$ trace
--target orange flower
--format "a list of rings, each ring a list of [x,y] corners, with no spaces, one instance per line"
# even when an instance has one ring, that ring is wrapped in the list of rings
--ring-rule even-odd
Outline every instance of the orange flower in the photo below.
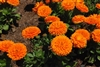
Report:
[[[96,25],[94,24],[98,23],[97,14],[92,14],[94,15],[90,15],[90,16],[85,18],[84,22],[88,23],[89,24]]]
[[[100,3],[97,3],[96,6],[97,9],[100,9]]]
[[[83,22],[85,18],[84,15],[75,15],[72,19],[73,23],[77,24]]]
[[[85,48],[87,45],[87,40],[86,39],[82,34],[78,33],[73,33],[71,36],[71,40],[73,44],[74,47],[78,48],[82,49],[80,48]]]
[[[50,22],[60,21],[60,18],[56,16],[46,16],[48,17],[44,17],[46,18],[44,19],[46,23],[52,23]]]
[[[89,12],[89,10],[87,6],[83,3],[76,3],[76,8],[82,12],[86,12],[85,13]]]
[[[75,8],[75,4],[74,1],[70,0],[69,1],[65,0],[63,0],[61,3],[62,8],[66,10],[73,10]]]
[[[19,60],[23,58],[26,54],[27,53],[27,49],[25,45],[22,43],[16,43],[8,49],[8,53],[7,56],[11,58],[13,60]]]
[[[61,2],[63,0],[52,0],[52,2]]]
[[[90,33],[85,29],[78,29],[74,32],[76,33],[80,33],[81,34],[88,40],[90,39]]]
[[[70,40],[67,36],[62,35],[58,35],[60,36],[57,36],[54,38],[53,39],[51,42],[51,48],[53,52],[59,56],[65,56],[69,54],[72,50],[72,44]]]
[[[38,8],[37,14],[42,17],[45,17],[50,15],[52,11],[50,7],[45,5],[41,6]]]
[[[66,24],[61,21],[56,21],[52,23],[51,23],[48,30],[50,31],[48,32],[52,35],[61,35],[66,33],[67,32],[67,28]]]
[[[50,0],[45,0],[45,3],[48,4],[50,3]]]
[[[25,38],[29,38],[27,39],[33,38],[39,34],[41,33],[41,31],[38,27],[34,26],[32,26],[25,28],[22,32],[22,36]]]
[[[96,25],[96,28],[99,29],[100,29],[100,24],[100,20],[97,21],[99,21]]]
[[[77,3],[84,3],[84,0],[73,0]]]
[[[35,7],[31,9],[35,12],[37,12],[38,8],[43,5],[45,5],[42,1],[40,2],[36,2]]]
[[[3,40],[5,41],[0,41],[0,50],[4,52],[8,52],[8,50],[13,44],[14,46],[14,42],[9,40]]]
[[[96,29],[90,34],[92,35],[92,39],[96,42],[99,42],[100,44],[100,29]]]
[[[14,6],[18,6],[19,4],[19,0],[7,0],[7,3],[13,5]]]
[[[0,3],[5,3],[7,1],[5,0],[0,0]]]

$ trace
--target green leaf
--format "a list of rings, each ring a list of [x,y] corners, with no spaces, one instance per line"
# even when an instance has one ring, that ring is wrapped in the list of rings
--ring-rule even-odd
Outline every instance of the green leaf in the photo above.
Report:
[[[94,63],[95,60],[94,57],[90,57],[88,61],[88,63]]]
[[[2,32],[2,30],[0,30],[0,35]]]
[[[34,57],[33,54],[29,53],[28,52],[27,56],[32,57]]]
[[[100,62],[100,56],[97,56],[97,58]]]
[[[96,53],[100,54],[100,49],[98,49],[97,48]]]
[[[65,66],[68,67],[72,67],[69,65]]]
[[[9,25],[3,25],[3,30],[7,31],[9,29]]]

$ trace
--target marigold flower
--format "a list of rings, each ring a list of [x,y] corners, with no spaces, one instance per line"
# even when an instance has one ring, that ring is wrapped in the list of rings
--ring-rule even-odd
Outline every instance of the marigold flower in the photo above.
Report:
[[[76,3],[76,8],[82,12],[86,12],[85,13],[89,12],[89,10],[87,6],[83,3]]]
[[[76,24],[80,23],[84,21],[85,17],[84,15],[76,15],[72,18],[72,22]]]
[[[94,24],[98,23],[97,14],[92,14],[94,15],[91,15],[85,18],[84,22],[88,23],[89,24],[96,25]]]
[[[48,16],[44,18],[45,22],[48,23],[55,22],[56,21],[60,21],[60,18],[56,16]]]
[[[45,0],[45,3],[48,4],[50,3],[50,0]]]
[[[5,41],[0,41],[0,50],[4,52],[8,52],[8,50],[13,44],[14,46],[14,42],[10,40],[3,40]]]
[[[96,29],[90,34],[92,35],[92,39],[96,42],[99,42],[100,44],[100,29]]]
[[[72,44],[70,40],[67,36],[62,35],[58,35],[60,36],[57,36],[54,38],[53,39],[51,42],[51,48],[53,52],[59,56],[65,56],[69,54],[72,50]]]
[[[38,27],[34,26],[32,26],[25,28],[22,32],[22,36],[25,38],[29,38],[27,39],[33,38],[39,34],[41,33],[41,31]]]
[[[96,6],[97,9],[100,9],[100,3],[97,3]]]
[[[52,2],[61,2],[63,0],[52,0]]]
[[[84,3],[84,0],[73,0],[77,3]]]
[[[13,5],[14,6],[18,6],[19,4],[19,0],[7,0],[7,3]]]
[[[99,29],[100,29],[100,19],[99,21],[96,25],[96,28]]]
[[[48,29],[50,34],[53,35],[61,35],[66,33],[67,31],[67,27],[65,23],[62,22],[64,21],[54,21],[56,22],[52,22],[49,27],[49,29]]]
[[[86,47],[87,45],[87,40],[86,39],[82,34],[78,33],[74,33],[70,36],[72,37],[70,37],[74,47],[79,48],[81,49]]]
[[[78,29],[74,32],[76,33],[80,33],[81,34],[88,40],[90,39],[90,33],[85,29]]]
[[[34,7],[31,9],[35,12],[37,12],[38,8],[43,5],[45,5],[42,1],[40,2],[36,2],[35,7]]]
[[[41,6],[38,8],[37,14],[42,17],[45,17],[50,15],[52,11],[50,7],[45,5]]]
[[[5,0],[0,0],[0,3],[5,3],[7,1]]]
[[[26,54],[27,53],[27,49],[25,45],[22,43],[16,43],[8,49],[8,53],[7,56],[13,60],[19,60],[23,58]]]
[[[68,10],[73,10],[75,8],[75,4],[74,1],[70,0],[69,1],[65,0],[63,0],[61,3],[62,8],[67,11]]]

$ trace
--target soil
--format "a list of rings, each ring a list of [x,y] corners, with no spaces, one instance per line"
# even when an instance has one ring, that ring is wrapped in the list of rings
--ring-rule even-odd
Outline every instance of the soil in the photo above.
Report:
[[[21,16],[20,20],[17,21],[17,25],[12,27],[7,33],[3,34],[2,33],[0,39],[4,40],[7,39],[11,40],[15,42],[19,42],[23,43],[27,46],[28,52],[31,51],[31,45],[32,45],[29,40],[23,38],[21,34],[23,29],[29,26],[33,26],[31,25],[36,26],[37,26],[39,22],[38,19],[39,18],[38,15],[33,12],[32,10],[33,6],[34,8],[35,0],[20,0],[20,4],[17,8],[18,11],[16,12],[19,13]],[[15,61],[11,61],[11,63],[12,67],[22,67],[15,62]],[[81,63],[83,62],[79,60],[77,60],[78,64],[74,67],[82,67]],[[93,65],[94,66],[85,66],[88,67],[97,67]]]

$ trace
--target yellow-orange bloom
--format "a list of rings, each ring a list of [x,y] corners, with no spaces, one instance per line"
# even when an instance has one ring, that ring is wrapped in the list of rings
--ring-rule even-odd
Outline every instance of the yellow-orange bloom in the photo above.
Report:
[[[43,5],[45,5],[42,1],[40,2],[36,2],[35,7],[34,7],[31,9],[35,12],[37,12],[38,8]]]
[[[53,39],[51,42],[51,48],[53,52],[59,56],[65,56],[69,54],[72,50],[72,44],[70,40],[67,36],[62,35],[58,35],[60,36],[57,36],[54,38]]]
[[[65,10],[73,10],[75,8],[75,4],[74,1],[70,0],[69,1],[65,0],[63,0],[61,3],[62,8]]]
[[[83,3],[76,3],[76,8],[82,12],[86,12],[85,13],[89,12],[89,10],[87,6]]]
[[[52,2],[61,2],[63,0],[52,0]]]
[[[52,11],[50,7],[46,5],[42,5],[44,6],[40,6],[38,9],[37,14],[42,17],[45,17],[50,15]]]
[[[7,1],[5,0],[0,0],[0,3],[5,3]]]
[[[54,21],[56,22],[52,22],[49,27],[49,29],[48,29],[50,34],[53,35],[61,35],[66,33],[67,31],[67,27],[65,23],[62,22],[64,21]]]
[[[92,39],[96,42],[100,43],[100,29],[96,29],[90,34],[92,35]]]
[[[5,41],[0,41],[0,50],[4,52],[8,52],[8,50],[13,44],[14,46],[14,42],[10,40],[3,40]]]
[[[97,9],[100,9],[100,3],[97,3],[96,6]]]
[[[19,4],[19,0],[7,0],[7,3],[13,5],[14,6],[18,6]]]
[[[8,53],[7,56],[11,58],[13,60],[19,60],[23,58],[26,54],[27,53],[27,49],[25,45],[22,43],[16,43],[8,49]]]
[[[76,24],[83,22],[85,20],[85,16],[83,15],[76,15],[72,18],[72,22],[75,24]]]
[[[25,39],[26,38],[30,39],[35,37],[36,36],[41,33],[41,31],[38,27],[34,26],[31,26],[26,28],[22,31],[22,35]]]
[[[60,21],[60,18],[56,16],[48,16],[44,18],[45,22],[48,23],[55,22],[56,21]]]
[[[73,0],[74,2],[79,3],[84,3],[84,0]]]
[[[74,32],[76,33],[80,33],[81,34],[88,40],[90,39],[90,35],[89,31],[88,31],[85,29],[78,29]]]
[[[85,18],[84,22],[86,22],[86,23],[94,25],[99,22],[97,18],[97,14],[92,14],[94,15],[91,15]]]
[[[70,37],[74,47],[79,48],[81,49],[86,47],[87,45],[87,40],[82,34],[78,33],[74,33],[70,36],[72,37]]]
[[[45,3],[48,4],[50,3],[50,0],[45,0]]]

